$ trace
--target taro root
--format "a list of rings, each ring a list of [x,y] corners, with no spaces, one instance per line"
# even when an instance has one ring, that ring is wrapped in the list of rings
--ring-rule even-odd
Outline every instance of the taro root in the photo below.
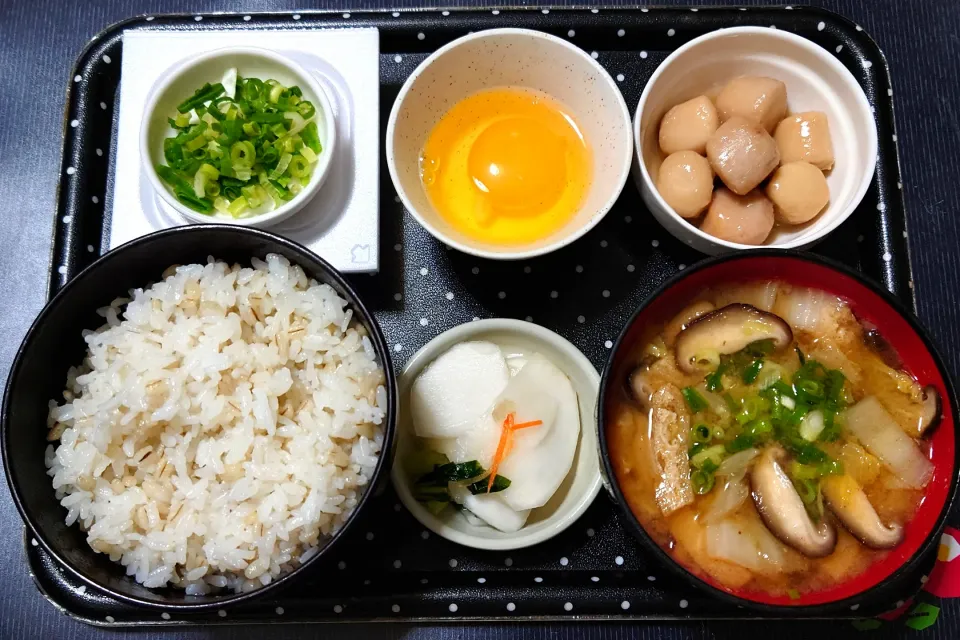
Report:
[[[745,195],[758,186],[780,163],[780,155],[775,141],[762,126],[738,116],[729,119],[721,125],[707,143],[707,156],[714,171],[731,191],[739,195]]]
[[[779,222],[789,224],[803,224],[815,218],[828,204],[830,195],[826,179],[820,169],[806,161],[797,161],[781,165],[774,173],[765,191],[767,196],[775,206],[775,216]]]
[[[678,368],[687,373],[704,372],[717,368],[721,355],[736,353],[755,341],[772,340],[775,352],[781,350],[792,343],[793,335],[789,325],[778,316],[749,305],[735,303],[705,314],[693,321],[676,337],[676,357]]]
[[[787,93],[785,84],[778,80],[765,77],[747,76],[731,80],[721,91],[716,100],[717,107],[722,122],[738,116],[745,118],[763,127],[766,131],[771,132],[787,114]]]
[[[719,239],[742,244],[755,245],[763,244],[773,228],[775,220],[774,205],[764,194],[758,190],[743,196],[737,195],[720,186],[716,191],[700,227],[702,231]]]
[[[697,217],[710,203],[713,190],[713,173],[707,160],[702,156],[692,151],[680,151],[669,156],[662,162],[657,179],[657,190],[671,208],[680,216],[686,218]]]
[[[823,171],[829,171],[834,165],[834,153],[826,114],[819,112],[805,112],[786,117],[777,125],[774,135],[783,163],[807,161]]]
[[[720,125],[717,109],[708,98],[702,95],[674,106],[666,113],[661,121],[659,132],[659,147],[667,155],[680,151],[694,151],[702,155],[705,154],[707,141]]]

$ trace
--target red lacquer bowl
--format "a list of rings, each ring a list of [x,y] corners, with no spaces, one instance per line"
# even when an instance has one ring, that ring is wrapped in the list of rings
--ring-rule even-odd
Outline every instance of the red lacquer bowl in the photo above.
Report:
[[[600,448],[606,485],[621,510],[626,527],[659,559],[689,582],[713,595],[734,604],[766,613],[824,615],[858,608],[861,603],[872,603],[883,589],[916,570],[936,546],[958,486],[958,453],[960,446],[955,421],[958,414],[957,397],[944,364],[916,317],[889,293],[848,268],[815,255],[786,250],[761,250],[706,259],[667,281],[640,306],[619,337],[603,373],[599,402]],[[622,382],[620,374],[627,363],[623,361],[641,339],[648,324],[669,317],[709,286],[759,280],[777,280],[820,289],[844,298],[860,318],[876,326],[883,337],[894,347],[908,371],[924,384],[933,384],[942,396],[943,418],[929,438],[935,471],[915,517],[905,525],[905,541],[857,577],[829,589],[805,594],[799,600],[754,592],[732,590],[703,575],[692,574],[655,543],[631,511],[619,487],[610,461],[606,425]],[[893,601],[882,604],[892,608]]]

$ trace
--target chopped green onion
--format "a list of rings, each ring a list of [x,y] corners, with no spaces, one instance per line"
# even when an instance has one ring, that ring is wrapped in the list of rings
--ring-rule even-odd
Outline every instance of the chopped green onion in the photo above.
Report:
[[[711,462],[715,465],[719,466],[726,454],[724,445],[715,445],[702,449],[689,458],[691,466],[696,469],[702,469],[707,462]]]
[[[507,478],[501,475],[496,475],[492,484],[488,492],[487,483],[487,478],[468,485],[468,488],[473,495],[477,495],[483,493],[494,493],[505,490],[511,485],[511,481]]]
[[[742,379],[744,383],[749,384],[755,382],[760,373],[760,372],[764,365],[763,360],[757,359],[751,362],[744,370],[742,374]]]
[[[685,387],[682,391],[685,400],[693,413],[698,413],[707,409],[709,405],[700,393],[692,387]]]
[[[193,96],[177,106],[177,111],[182,114],[186,113],[199,106],[201,106],[205,103],[211,101],[223,93],[224,89],[223,85],[219,83],[213,85],[207,83],[195,92]]]
[[[709,492],[714,487],[715,481],[715,477],[713,473],[707,473],[701,469],[693,472],[690,476],[694,491],[698,495],[703,495]]]

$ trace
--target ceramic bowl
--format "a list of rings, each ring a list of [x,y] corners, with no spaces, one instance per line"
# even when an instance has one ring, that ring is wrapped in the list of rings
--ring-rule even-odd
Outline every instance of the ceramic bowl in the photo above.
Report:
[[[329,98],[313,75],[289,58],[269,50],[251,47],[231,47],[218,49],[191,59],[173,67],[162,75],[162,79],[148,98],[140,130],[140,151],[142,168],[154,190],[168,205],[190,221],[197,223],[217,223],[265,228],[284,220],[297,212],[319,191],[328,175],[337,142],[333,108]],[[156,172],[156,166],[164,163],[163,140],[175,133],[166,120],[177,111],[175,107],[206,83],[220,82],[225,72],[231,68],[237,68],[240,75],[264,80],[272,78],[287,86],[299,86],[303,93],[303,98],[312,102],[316,109],[315,119],[322,148],[307,185],[289,201],[274,209],[261,214],[237,219],[222,214],[204,215],[182,204]]]
[[[27,534],[93,593],[104,593],[125,603],[162,610],[183,612],[214,609],[246,602],[272,592],[321,565],[351,529],[377,489],[384,487],[392,457],[397,410],[396,386],[389,351],[381,329],[354,290],[331,265],[298,244],[262,230],[222,225],[187,225],[152,233],[111,250],[68,282],[40,312],[18,350],[6,384],[0,420],[0,437],[3,465],[14,502],[29,530]],[[45,466],[46,422],[50,400],[61,398],[69,368],[82,362],[87,348],[81,332],[103,326],[104,320],[96,311],[120,296],[127,296],[129,291],[158,281],[171,264],[205,263],[210,254],[224,261],[248,264],[253,256],[262,259],[275,252],[303,268],[308,276],[333,287],[351,306],[354,318],[365,327],[377,358],[384,370],[387,407],[382,452],[367,489],[342,528],[323,542],[318,552],[293,571],[256,590],[243,593],[225,592],[193,597],[173,588],[147,589],[125,574],[125,567],[88,547],[86,534],[78,527],[65,525],[66,512],[57,499]]]
[[[943,361],[915,316],[887,291],[845,266],[812,254],[796,251],[763,249],[706,259],[666,281],[641,304],[617,340],[603,374],[599,402],[600,446],[605,483],[620,512],[620,520],[651,556],[659,560],[678,579],[730,604],[777,617],[826,617],[847,614],[860,608],[885,611],[909,589],[918,589],[918,570],[926,562],[932,563],[948,513],[956,495],[960,468],[957,455],[960,450],[960,432],[956,425],[958,410],[956,393]],[[797,598],[726,588],[702,572],[687,567],[655,542],[628,505],[611,460],[610,440],[607,434],[616,405],[623,400],[625,378],[636,363],[636,351],[641,340],[648,339],[650,325],[671,317],[705,289],[732,282],[748,282],[759,280],[778,280],[798,286],[818,288],[845,299],[859,319],[877,330],[901,358],[906,369],[924,384],[933,384],[942,399],[942,419],[927,437],[935,470],[916,513],[905,525],[905,539],[857,576],[825,590],[802,594]]]
[[[439,49],[418,66],[402,87],[389,116],[386,137],[386,154],[391,179],[406,209],[434,236],[451,247],[477,256],[495,259],[521,259],[551,252],[576,240],[596,225],[613,205],[622,190],[628,176],[632,153],[629,113],[623,98],[613,79],[590,55],[569,42],[545,33],[521,29],[494,29],[479,32],[460,38]],[[419,158],[429,133],[442,116],[459,101],[481,90],[503,86],[531,88],[550,95],[568,108],[579,124],[593,155],[593,181],[577,213],[559,230],[547,237],[528,244],[504,246],[480,242],[456,230],[438,213],[429,200],[420,180]]]
[[[729,80],[746,75],[768,76],[784,82],[787,88],[789,112],[820,111],[827,115],[836,160],[834,168],[826,173],[831,202],[812,222],[784,231],[775,229],[765,246],[801,248],[810,246],[831,232],[849,217],[861,202],[873,178],[878,150],[876,127],[870,104],[858,82],[834,55],[811,41],[786,31],[761,27],[736,27],[713,31],[680,47],[661,63],[643,90],[634,120],[636,156],[633,171],[636,183],[647,206],[659,222],[676,238],[702,252],[712,255],[724,252],[757,247],[723,240],[709,235],[678,215],[659,194],[655,186],[658,170],[662,159],[658,144],[659,124],[666,111],[675,105],[700,95],[714,96]]]
[[[531,323],[510,319],[488,319],[463,324],[440,334],[417,352],[406,365],[400,376],[401,413],[398,428],[397,458],[392,470],[392,483],[401,501],[420,523],[438,535],[463,545],[485,550],[506,550],[527,547],[549,539],[563,531],[577,520],[594,500],[601,486],[600,471],[597,453],[596,405],[599,376],[594,367],[576,347],[552,331]],[[502,532],[488,526],[471,524],[461,512],[448,508],[437,517],[414,499],[411,489],[412,480],[402,463],[417,446],[409,410],[409,393],[414,380],[435,359],[456,344],[472,340],[483,340],[495,343],[506,353],[542,353],[568,376],[578,396],[581,427],[579,444],[572,468],[558,490],[547,504],[532,511],[524,527],[513,533]]]

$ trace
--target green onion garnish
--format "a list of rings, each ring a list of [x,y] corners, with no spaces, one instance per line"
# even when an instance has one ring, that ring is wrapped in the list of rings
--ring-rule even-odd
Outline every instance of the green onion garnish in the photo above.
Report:
[[[303,97],[299,86],[286,87],[274,79],[241,78],[237,76],[234,97],[226,94],[225,84],[232,86],[231,82],[205,84],[177,106],[177,112],[167,119],[173,133],[164,140],[163,147],[165,164],[157,167],[157,172],[181,203],[200,213],[244,217],[277,207],[290,200],[308,183],[322,150],[315,118],[317,114],[315,106]]]
[[[698,413],[708,408],[708,404],[701,394],[697,390],[692,387],[686,387],[681,391],[688,405],[693,413]]]

